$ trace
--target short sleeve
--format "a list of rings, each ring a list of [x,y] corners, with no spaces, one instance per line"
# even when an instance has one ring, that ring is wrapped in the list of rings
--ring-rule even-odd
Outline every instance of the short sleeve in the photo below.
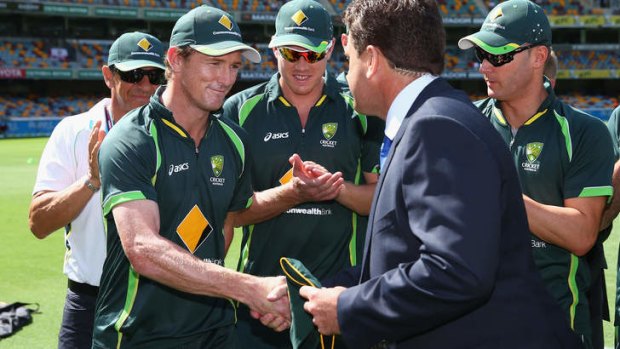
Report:
[[[611,138],[601,121],[588,116],[588,120],[583,126],[583,130],[573,137],[572,158],[565,178],[565,198],[604,196],[612,196],[611,178],[613,173],[614,159],[614,152]]]
[[[78,135],[73,132],[71,126],[71,119],[65,118],[54,129],[45,147],[40,159],[35,185],[33,190],[33,194],[42,190],[59,191],[65,189],[76,181],[76,172],[77,164],[75,150],[75,141]]]
[[[126,202],[145,199],[157,201],[157,194],[153,185],[156,172],[157,156],[155,144],[155,137],[150,137],[148,133],[137,128],[132,128],[130,122],[123,122],[114,127],[105,138],[101,147],[99,157],[99,163],[102,187],[104,217],[108,215],[114,206]],[[155,125],[151,123],[151,128],[155,130]]]

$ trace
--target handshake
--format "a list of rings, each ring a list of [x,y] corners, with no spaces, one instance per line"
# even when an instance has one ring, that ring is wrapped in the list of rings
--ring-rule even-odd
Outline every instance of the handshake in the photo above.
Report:
[[[286,280],[284,276],[277,276],[275,277],[255,277],[256,285],[254,291],[244,303],[250,308],[250,312],[252,317],[259,320],[262,324],[278,332],[284,331],[290,327],[291,321],[291,314]]]

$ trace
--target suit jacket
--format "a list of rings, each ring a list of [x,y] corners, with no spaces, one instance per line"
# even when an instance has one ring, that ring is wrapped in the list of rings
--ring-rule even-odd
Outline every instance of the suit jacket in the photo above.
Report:
[[[423,90],[411,107],[394,140],[376,188],[371,210],[359,285],[347,289],[338,299],[338,317],[343,337],[349,348],[387,347],[394,348],[513,348],[526,349],[576,348],[580,345],[560,310],[545,289],[533,263],[525,210],[515,168],[505,144],[484,116],[474,107],[465,94],[454,89],[442,79],[436,79]]]

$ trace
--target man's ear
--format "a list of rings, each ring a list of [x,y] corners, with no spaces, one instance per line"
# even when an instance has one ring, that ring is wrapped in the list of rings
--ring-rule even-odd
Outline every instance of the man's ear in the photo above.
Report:
[[[544,68],[546,62],[550,54],[550,48],[545,46],[536,46],[536,47],[531,48],[534,61],[534,67],[539,68],[541,67]]]
[[[113,85],[113,73],[109,66],[105,65],[103,65],[102,68],[102,72],[105,84],[110,89],[112,89]]]
[[[378,73],[381,68],[381,66],[384,62],[385,58],[381,52],[379,48],[373,45],[368,45],[365,50],[365,54],[366,58],[365,62],[366,66],[366,78],[370,80],[374,76]]]
[[[179,66],[182,62],[182,57],[178,55],[179,49],[176,47],[170,47],[167,52],[166,57],[166,59],[168,62],[172,71],[177,71]]]

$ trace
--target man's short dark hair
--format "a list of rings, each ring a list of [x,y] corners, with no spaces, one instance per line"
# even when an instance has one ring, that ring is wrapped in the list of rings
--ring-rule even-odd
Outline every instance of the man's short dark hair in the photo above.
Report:
[[[444,68],[445,38],[445,32],[436,0],[355,0],[346,8],[344,19],[349,35],[354,39],[356,51],[361,54],[368,45],[376,46],[397,70],[411,72],[430,73],[436,75],[441,74]]]
[[[196,51],[188,45],[178,47],[179,52],[178,55],[186,60],[192,53]],[[166,68],[165,73],[166,80],[169,80],[172,74],[170,63],[169,63],[167,58],[166,58],[164,63]]]
[[[557,76],[558,64],[558,58],[552,48],[551,50],[550,48],[548,57],[544,67],[544,75],[548,77],[549,79],[554,80],[555,80]]]

